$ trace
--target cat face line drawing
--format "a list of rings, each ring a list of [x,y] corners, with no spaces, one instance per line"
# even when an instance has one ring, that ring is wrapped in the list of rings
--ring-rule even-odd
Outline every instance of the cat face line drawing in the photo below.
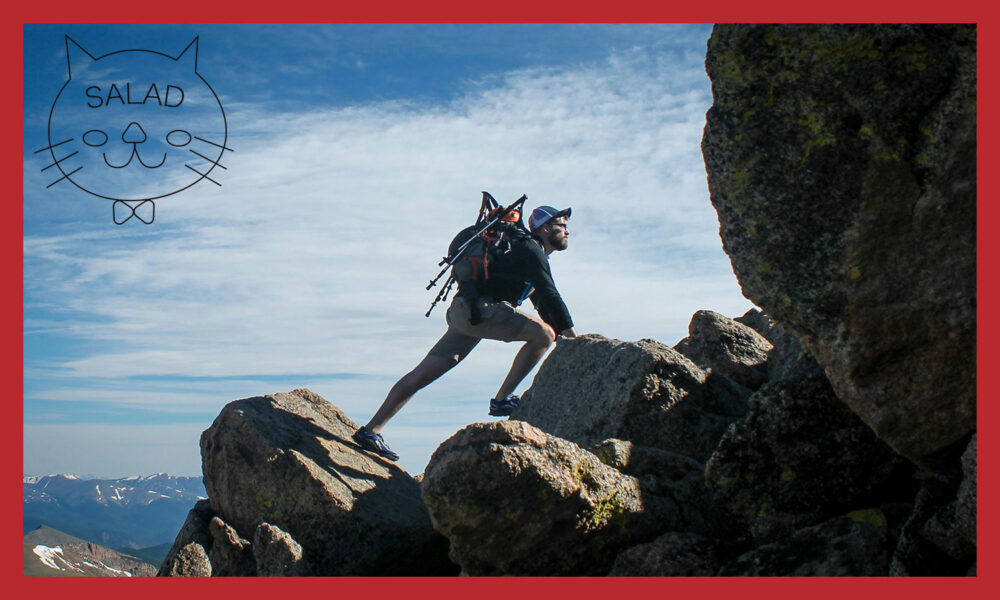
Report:
[[[114,222],[121,225],[135,215],[143,223],[152,223],[152,201],[181,192],[206,179],[218,186],[223,185],[210,175],[217,168],[227,170],[221,162],[225,152],[234,150],[227,146],[228,129],[224,110],[214,90],[197,70],[198,36],[175,57],[152,50],[136,49],[120,50],[96,57],[66,34],[67,79],[53,101],[48,123],[48,145],[33,153],[48,152],[51,162],[40,170],[57,176],[46,189],[65,181],[94,196],[113,201]]]

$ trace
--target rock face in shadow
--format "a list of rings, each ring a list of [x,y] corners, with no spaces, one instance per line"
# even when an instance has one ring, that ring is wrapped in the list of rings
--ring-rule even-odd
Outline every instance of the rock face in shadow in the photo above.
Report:
[[[877,510],[866,510],[835,518],[820,524],[804,528],[779,541],[758,547],[724,566],[718,574],[730,576],[884,576],[888,566],[890,553],[885,515]]]
[[[913,476],[914,467],[879,440],[869,428],[837,398],[825,377],[818,373],[806,379],[769,383],[751,398],[749,414],[729,429],[707,465],[705,476],[715,501],[748,530],[756,543],[768,543],[791,535],[798,529],[854,510],[867,508],[891,500],[910,500],[916,492]]]
[[[930,475],[924,479],[914,501],[914,506],[901,531],[899,541],[892,558],[890,574],[900,576],[930,575],[945,576],[960,574],[976,575],[976,531],[977,484],[976,463],[976,435],[972,435],[961,458],[961,472],[949,478]]]
[[[976,27],[962,25],[718,25],[710,38],[706,67],[712,82],[714,103],[708,113],[702,146],[713,204],[718,212],[722,241],[745,295],[803,344],[824,369],[836,393],[890,446],[910,459],[934,461],[940,453],[952,450],[976,428]]]
[[[689,532],[667,532],[651,542],[634,546],[619,554],[609,574],[611,576],[668,576],[701,577],[716,575],[719,569],[720,541]]]
[[[201,438],[204,480],[209,496],[209,506],[199,505],[179,535],[171,554],[165,562],[161,574],[253,575],[263,568],[264,574],[363,575],[451,575],[457,570],[447,559],[447,542],[433,530],[416,481],[396,465],[361,450],[350,438],[358,427],[333,405],[305,388],[293,391],[235,401],[228,404]],[[198,562],[204,554],[210,567]]]
[[[682,454],[703,462],[709,457],[729,424],[746,413],[746,399],[750,391],[726,377],[704,370],[675,350],[654,340],[646,339],[628,343],[592,334],[560,341],[539,369],[537,376],[510,418],[528,422],[551,434],[586,447],[614,438]]]

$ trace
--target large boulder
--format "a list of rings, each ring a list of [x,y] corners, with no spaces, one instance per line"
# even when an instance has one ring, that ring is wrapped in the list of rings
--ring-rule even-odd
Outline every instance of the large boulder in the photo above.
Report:
[[[695,313],[689,325],[689,335],[673,347],[703,368],[709,368],[752,390],[758,389],[768,379],[768,362],[773,346],[768,340],[750,327],[713,311],[701,310]]]
[[[590,334],[560,341],[541,366],[531,386],[510,418],[525,421],[547,432],[585,447],[593,446],[611,437],[686,455],[704,463],[709,457],[729,424],[744,414],[750,391],[718,373],[707,372],[675,350],[652,339],[625,342]]]
[[[798,529],[852,510],[894,499],[910,499],[916,491],[912,476],[914,466],[876,438],[873,432],[835,396],[826,379],[819,374],[804,380],[785,381],[768,384],[751,397],[749,413],[729,429],[707,465],[706,479],[715,501],[748,530],[757,543],[774,541],[788,536]]]
[[[976,426],[976,33],[975,25],[717,25],[710,39],[706,64],[715,102],[709,111],[702,144],[712,201],[718,213],[723,244],[745,295],[799,339],[824,368],[836,392],[890,447],[915,460],[931,458],[964,439]]]
[[[606,465],[591,453],[519,420],[471,424],[441,444],[429,461],[422,485],[423,498],[430,511],[436,529],[451,541],[451,557],[468,575],[605,575],[618,553],[628,547],[651,539],[677,517],[668,513],[665,504],[646,504],[639,481]]]
[[[214,564],[236,565],[264,552],[250,547],[260,525],[267,523],[292,537],[283,543],[294,556],[297,544],[315,575],[452,575],[456,570],[447,559],[447,541],[433,530],[428,512],[420,500],[419,484],[397,465],[361,450],[350,438],[357,427],[343,412],[310,390],[298,390],[236,401],[229,403],[201,437],[204,481],[217,523],[209,528],[214,543],[208,553]],[[294,558],[268,570],[296,572]],[[276,533],[270,530],[262,539],[270,539]]]

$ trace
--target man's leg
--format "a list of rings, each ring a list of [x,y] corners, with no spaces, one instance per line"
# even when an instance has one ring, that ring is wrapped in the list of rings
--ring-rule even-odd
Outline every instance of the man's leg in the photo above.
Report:
[[[511,367],[495,398],[502,400],[514,391],[518,385],[544,355],[556,338],[554,330],[546,323],[531,317],[530,322],[526,323],[516,339],[526,342],[516,355]]]
[[[380,408],[365,427],[370,432],[378,434],[386,424],[409,400],[416,392],[425,387],[462,361],[479,342],[480,338],[464,334],[450,327],[416,367],[397,381],[391,389]]]
[[[415,393],[435,380],[460,362],[461,358],[440,356],[429,354],[412,370],[397,381],[391,389],[380,408],[365,427],[369,431],[373,433],[380,433],[385,424],[396,414]]]

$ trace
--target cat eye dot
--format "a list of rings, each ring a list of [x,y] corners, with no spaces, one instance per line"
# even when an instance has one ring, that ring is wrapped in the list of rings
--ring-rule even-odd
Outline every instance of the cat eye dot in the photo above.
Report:
[[[96,147],[102,146],[108,141],[108,137],[106,133],[100,130],[90,130],[84,133],[83,138],[84,143],[89,146]]]
[[[172,130],[167,134],[166,139],[169,144],[176,147],[182,147],[190,143],[192,136],[187,131],[181,130]]]

